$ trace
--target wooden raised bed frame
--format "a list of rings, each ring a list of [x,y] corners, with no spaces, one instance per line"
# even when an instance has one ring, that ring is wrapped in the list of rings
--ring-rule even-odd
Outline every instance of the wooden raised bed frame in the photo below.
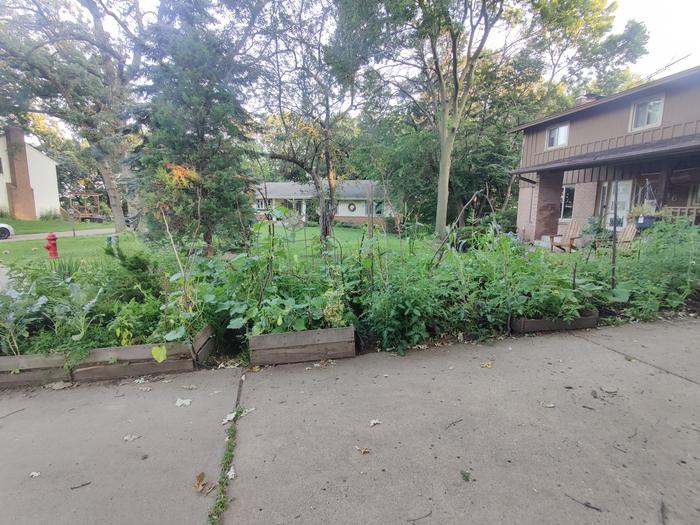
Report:
[[[533,319],[522,317],[512,319],[510,325],[511,331],[515,333],[523,333],[549,331],[571,330],[593,328],[597,326],[599,318],[599,313],[597,309],[588,309],[582,311],[580,317],[570,321],[566,321],[562,319]]]
[[[344,328],[335,328],[261,335],[249,337],[250,357],[250,365],[280,364],[343,358],[355,356],[355,331],[353,326]]]
[[[196,363],[201,364],[207,359],[216,344],[211,326],[207,326],[193,338],[193,345],[180,342],[163,344],[167,350],[167,359],[159,364],[153,359],[151,351],[153,347],[158,345],[151,344],[103,348],[92,350],[87,357],[70,370],[65,369],[65,356],[61,354],[6,356],[0,356],[0,387],[26,386],[39,385],[59,381],[89,381],[113,379],[151,374],[176,373],[193,371]]]

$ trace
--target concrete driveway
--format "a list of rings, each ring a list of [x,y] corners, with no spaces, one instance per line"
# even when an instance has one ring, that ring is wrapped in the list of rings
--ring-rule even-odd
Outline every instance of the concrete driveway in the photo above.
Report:
[[[700,522],[700,321],[675,321],[506,340],[490,345],[455,345],[414,352],[404,359],[381,353],[338,362],[325,368],[302,365],[277,366],[247,376],[241,404],[257,409],[239,422],[235,465],[238,476],[228,488],[232,500],[225,523],[268,524],[456,524],[471,523],[558,524],[623,523],[672,525]]]

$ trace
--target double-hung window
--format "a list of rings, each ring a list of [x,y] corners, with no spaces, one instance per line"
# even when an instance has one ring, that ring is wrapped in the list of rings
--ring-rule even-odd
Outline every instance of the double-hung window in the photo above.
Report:
[[[564,185],[562,189],[560,211],[560,219],[570,219],[572,216],[574,201],[575,189],[575,185]]]
[[[630,131],[636,131],[660,126],[662,118],[663,108],[663,96],[656,96],[634,103],[632,106],[630,124]]]
[[[549,128],[547,129],[546,140],[546,149],[551,149],[566,146],[568,143],[569,123],[564,123]]]

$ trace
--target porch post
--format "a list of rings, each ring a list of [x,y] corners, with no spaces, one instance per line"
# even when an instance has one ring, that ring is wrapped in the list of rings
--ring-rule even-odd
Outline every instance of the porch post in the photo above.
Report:
[[[661,209],[664,204],[669,184],[669,180],[672,169],[669,163],[664,163],[660,171],[658,195],[656,197],[658,208]]]
[[[538,179],[534,197],[536,210],[533,238],[534,242],[540,239],[545,235],[557,235],[558,225],[560,214],[561,198],[563,178],[563,171],[547,173],[538,173]]]

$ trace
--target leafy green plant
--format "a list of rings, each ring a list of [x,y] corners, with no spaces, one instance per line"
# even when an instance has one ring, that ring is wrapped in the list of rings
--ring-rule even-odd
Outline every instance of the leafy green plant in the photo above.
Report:
[[[10,355],[20,355],[26,340],[29,336],[31,326],[42,318],[42,313],[47,301],[46,295],[37,296],[33,288],[25,291],[17,291],[13,289],[9,289],[0,294],[0,348],[3,354]]]

